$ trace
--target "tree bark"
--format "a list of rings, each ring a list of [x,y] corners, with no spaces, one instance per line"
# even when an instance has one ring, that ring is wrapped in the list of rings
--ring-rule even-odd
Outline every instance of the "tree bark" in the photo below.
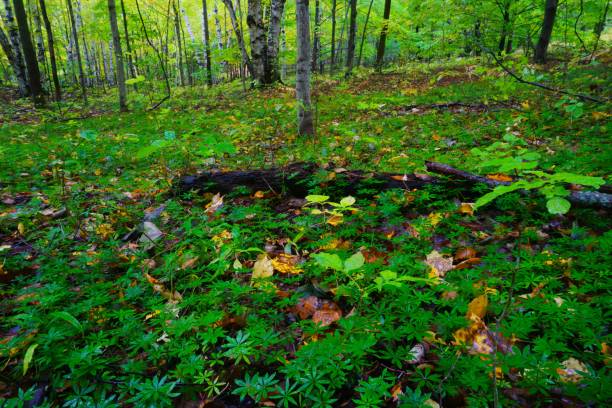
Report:
[[[108,0],[109,17],[114,51],[115,55],[115,59],[117,82],[119,90],[119,107],[122,112],[127,111],[127,93],[125,79],[125,74],[123,60],[123,55],[119,33],[119,29],[118,27],[115,0]]]
[[[538,42],[535,49],[534,58],[535,62],[540,63],[545,63],[547,58],[547,52],[554,26],[558,3],[558,0],[546,0],[543,24]]]
[[[366,36],[366,32],[371,12],[374,0],[371,0],[369,6],[365,21],[363,30],[362,31],[362,36],[361,40],[359,53],[358,58],[357,66],[361,66],[363,48]]]
[[[133,56],[132,53],[131,43],[129,35],[128,27],[127,18],[125,10],[124,0],[120,0],[121,9],[123,26],[125,39],[127,52],[127,58],[130,74],[132,78],[136,78],[137,74]]]
[[[311,69],[312,73],[317,71],[317,67],[320,49],[320,24],[321,20],[320,5],[320,0],[315,0],[315,23],[313,39],[312,60],[312,64]]]
[[[37,60],[40,68],[40,66],[46,67],[45,47],[42,30],[42,23],[39,9],[36,3],[30,3],[30,9],[32,13],[35,34],[36,42]],[[41,69],[41,81],[43,84],[47,81]]]
[[[296,88],[296,95],[298,107],[298,134],[305,136],[314,136],[313,116],[310,97],[310,65],[311,59],[310,54],[311,50],[310,41],[310,27],[309,0],[296,0],[297,48],[298,52],[297,59]]]
[[[180,22],[177,8],[175,3],[173,3],[174,20],[175,30],[175,35],[177,43],[177,53],[176,57],[177,67],[179,75],[180,86],[185,86],[186,82],[184,74],[183,63],[183,53],[181,35]]]
[[[331,66],[330,70],[333,71],[335,66],[336,56],[336,18],[337,4],[337,0],[332,0],[331,17],[331,21],[332,25],[331,30],[331,45],[330,66]]]
[[[72,4],[72,0],[67,0],[68,9],[72,32],[72,37],[74,44],[79,73],[79,78],[82,94],[83,102],[86,106],[88,104],[86,87],[85,82],[85,76],[82,63],[79,44],[77,29]]]
[[[213,83],[211,61],[211,56],[210,37],[208,19],[207,2],[206,0],[202,0],[202,20],[203,40],[205,53],[206,69],[206,81],[209,87],[212,87]]]
[[[15,8],[15,15],[19,30],[19,35],[22,47],[28,75],[28,81],[32,97],[35,105],[38,106],[45,106],[45,99],[37,58],[31,38],[28,24],[26,11],[22,0],[12,0]]]
[[[346,70],[345,76],[348,77],[352,74],[352,69],[353,69],[356,40],[357,10],[357,0],[349,0],[350,4],[350,15],[349,28],[347,49]]]
[[[60,101],[62,97],[61,90],[58,73],[57,66],[55,51],[54,39],[53,35],[52,28],[47,12],[46,7],[45,0],[39,0],[39,4],[41,13],[47,36],[47,46],[49,51],[51,70],[54,87],[55,97],[56,101]]]
[[[221,172],[209,172],[193,176],[185,176],[181,178],[177,190],[184,192],[195,190],[214,192],[228,193],[237,187],[246,187],[252,191],[266,191],[271,189],[278,193],[284,193],[298,197],[304,197],[308,192],[310,187],[309,182],[320,169],[315,163],[295,163],[286,167],[263,170],[253,170]],[[376,188],[380,190],[395,189],[408,189],[419,188],[438,181],[433,177],[427,176],[416,176],[409,174],[385,173],[372,173],[359,170],[348,170],[338,174],[337,179],[342,179],[342,185],[336,184],[336,188],[341,188],[344,194],[358,194],[359,189],[365,184],[370,188]],[[309,0],[297,0],[297,2],[304,2]]]
[[[21,43],[18,25],[16,23],[13,14],[13,9],[10,0],[4,0],[5,11],[4,18],[5,24],[7,28],[9,40],[12,51],[13,59],[14,63],[13,67],[18,86],[19,94],[23,98],[31,95],[26,68],[24,62],[23,51]]]
[[[282,27],[283,16],[285,3],[286,0],[271,0],[270,15],[267,42],[267,56],[266,60],[267,64],[265,68],[266,72],[265,79],[267,84],[271,84],[280,81],[279,60],[280,38]]]
[[[261,0],[248,0],[247,26],[248,26],[250,34],[251,56],[252,65],[254,70],[253,75],[260,85],[266,84],[265,73],[267,62],[267,45]]]

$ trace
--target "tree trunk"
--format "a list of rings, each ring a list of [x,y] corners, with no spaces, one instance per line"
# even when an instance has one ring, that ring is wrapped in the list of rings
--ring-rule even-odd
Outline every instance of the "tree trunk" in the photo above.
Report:
[[[374,0],[371,0],[369,6],[365,21],[364,26],[362,33],[362,35],[360,47],[358,59],[357,66],[361,66],[363,48],[366,36],[366,32],[372,7]]]
[[[253,77],[254,73],[254,69],[245,47],[244,40],[240,26],[237,20],[236,14],[231,0],[222,0],[227,9],[229,13],[232,27],[234,31],[239,48],[241,52],[243,62],[246,66]]]
[[[271,84],[280,81],[279,60],[280,37],[282,26],[282,21],[285,3],[286,0],[272,0],[270,10],[269,26],[267,40],[267,55],[266,60],[267,64],[265,68],[265,79],[267,84]]]
[[[336,20],[337,0],[332,0],[331,19],[332,26],[331,29],[331,50],[330,61],[331,71],[333,71],[335,66],[336,56]]]
[[[509,11],[510,3],[508,2],[504,3],[504,8],[502,14],[502,30],[498,47],[498,54],[501,55],[505,48],[506,40],[510,24],[510,9]]]
[[[117,78],[117,82],[119,90],[119,107],[122,112],[127,111],[127,93],[125,81],[125,74],[123,60],[123,56],[117,19],[115,0],[108,0],[109,17],[115,56]]]
[[[216,33],[216,44],[218,49],[221,50],[223,49],[222,29],[220,23],[218,10],[217,1],[215,0],[214,2],[214,6],[213,11],[215,23]]]
[[[210,88],[213,84],[212,76],[211,57],[210,37],[209,30],[208,19],[207,4],[206,0],[202,0],[202,21],[203,39],[205,55],[206,67],[206,82]]]
[[[24,57],[27,69],[29,86],[33,100],[36,106],[45,106],[45,101],[44,92],[42,87],[41,78],[36,55],[31,38],[28,24],[26,11],[22,0],[13,0],[15,11],[15,15],[19,30],[19,35],[23,50]]]
[[[535,63],[542,63],[546,62],[548,46],[552,35],[558,4],[557,0],[546,0],[543,24],[538,42],[535,49],[534,57]]]
[[[317,72],[317,67],[320,49],[320,25],[321,21],[320,4],[320,0],[315,0],[315,23],[313,39],[312,61],[311,72]]]
[[[32,11],[36,41],[37,60],[40,68],[41,65],[46,67],[45,47],[42,30],[42,23],[38,6],[34,3],[30,3],[30,10]],[[45,81],[45,76],[41,74],[41,82],[44,83]],[[46,73],[48,77],[48,72],[46,72]]]
[[[357,12],[357,0],[350,0],[350,17],[348,39],[347,49],[346,70],[345,76],[348,77],[352,74],[354,59],[356,38]]]
[[[82,63],[79,44],[77,29],[72,4],[72,0],[67,0],[67,4],[72,31],[72,39],[74,43],[77,62],[78,64],[80,86],[81,86],[83,102],[86,106],[88,104],[86,87],[85,86],[85,76]]]
[[[127,17],[125,11],[124,0],[120,0],[124,33],[126,45],[128,65],[131,77],[135,78],[137,75],[135,64],[134,62],[128,28]]]
[[[5,10],[4,20],[8,31],[8,35],[12,51],[14,63],[14,71],[18,86],[19,94],[22,97],[30,96],[30,90],[26,68],[24,63],[23,50],[21,43],[18,25],[16,24],[11,3],[10,0],[4,0]]]
[[[298,135],[310,136],[314,135],[313,117],[310,98],[310,65],[311,59],[310,54],[311,50],[310,41],[310,29],[309,0],[296,0],[296,20],[297,52],[296,95],[298,107]]]
[[[248,0],[248,5],[247,24],[250,34],[251,58],[254,71],[253,74],[260,86],[266,84],[265,73],[267,62],[267,45],[266,36],[261,3],[261,0]]]
[[[175,33],[177,44],[177,53],[176,57],[177,67],[179,75],[180,86],[185,86],[186,82],[184,74],[183,63],[183,45],[181,39],[181,35],[180,22],[177,8],[175,3],[173,3],[174,19],[175,29]]]
[[[45,0],[39,0],[40,10],[45,28],[47,36],[47,45],[49,52],[51,68],[52,77],[54,86],[55,96],[56,101],[61,101],[61,88],[59,80],[56,60],[54,43],[54,39],[52,31],[52,27],[47,13],[46,7]]]

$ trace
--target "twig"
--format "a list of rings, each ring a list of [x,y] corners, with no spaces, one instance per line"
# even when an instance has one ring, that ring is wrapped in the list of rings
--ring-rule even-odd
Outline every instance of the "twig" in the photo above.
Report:
[[[519,82],[544,89],[556,93],[575,97],[584,100],[599,103],[605,103],[608,101],[588,95],[579,93],[575,93],[553,87],[537,82],[526,80],[504,65],[500,58],[493,52],[478,41],[475,41],[478,47],[493,58],[498,66],[504,70],[509,75]]]

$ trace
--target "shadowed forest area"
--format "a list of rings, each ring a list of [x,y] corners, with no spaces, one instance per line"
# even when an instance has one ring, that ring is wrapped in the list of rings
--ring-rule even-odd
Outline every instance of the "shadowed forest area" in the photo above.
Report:
[[[607,0],[2,0],[0,15],[0,408],[25,407],[606,407],[612,399],[611,332],[612,207],[610,114],[612,41]]]

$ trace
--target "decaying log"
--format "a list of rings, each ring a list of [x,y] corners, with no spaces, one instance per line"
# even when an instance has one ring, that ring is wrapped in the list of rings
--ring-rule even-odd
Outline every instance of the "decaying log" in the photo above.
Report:
[[[252,191],[262,190],[302,197],[308,194],[313,178],[320,169],[316,164],[308,163],[297,163],[285,167],[260,170],[234,171],[225,172],[217,171],[207,172],[192,176],[186,176],[181,178],[178,191],[188,191],[193,189],[203,191],[227,193],[238,187],[244,187]],[[392,189],[396,188],[403,189],[419,188],[431,183],[436,182],[435,178],[424,175],[419,175],[391,173],[370,173],[359,170],[332,169],[338,176],[328,181],[345,194],[356,194],[360,188],[374,188],[380,190]]]
[[[463,171],[442,163],[426,161],[426,167],[428,171],[467,180],[476,183],[483,183],[492,188],[502,185],[509,185],[513,183],[494,180],[488,178]],[[599,191],[571,191],[569,196],[567,197],[569,201],[575,204],[592,206],[606,208],[612,208],[612,194],[602,191],[609,191],[609,186],[605,186]]]

